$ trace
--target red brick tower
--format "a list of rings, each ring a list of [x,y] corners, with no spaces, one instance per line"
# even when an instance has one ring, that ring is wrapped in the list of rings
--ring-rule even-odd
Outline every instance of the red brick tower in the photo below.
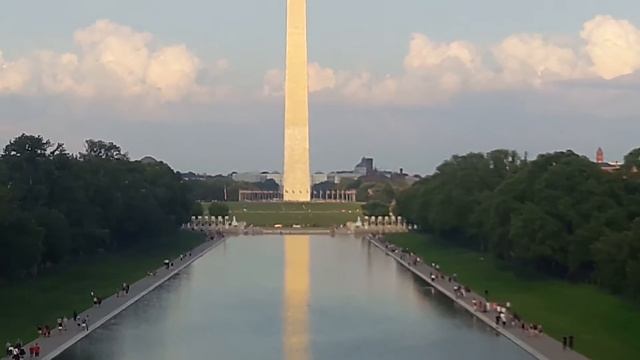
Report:
[[[597,152],[596,153],[596,163],[604,163],[604,153],[602,148],[598,148]]]

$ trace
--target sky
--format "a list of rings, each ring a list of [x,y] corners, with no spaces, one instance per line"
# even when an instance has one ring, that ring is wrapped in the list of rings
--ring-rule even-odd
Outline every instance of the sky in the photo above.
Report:
[[[308,0],[311,152],[312,170],[350,169],[363,156],[375,157],[377,167],[427,175],[451,155],[506,147],[534,156],[540,153],[568,149],[593,157],[598,147],[603,147],[608,161],[620,160],[630,150],[639,146],[640,120],[640,2],[631,0],[445,1],[403,0]],[[182,171],[225,173],[233,171],[280,170],[282,165],[285,0],[219,0],[145,1],[23,0],[2,2],[0,13],[0,143],[5,144],[20,133],[40,134],[77,152],[88,137],[116,142],[134,158],[151,155]]]

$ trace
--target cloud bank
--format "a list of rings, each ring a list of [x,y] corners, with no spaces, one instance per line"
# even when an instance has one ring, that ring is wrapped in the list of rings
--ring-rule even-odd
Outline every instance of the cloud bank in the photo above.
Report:
[[[554,86],[562,82],[580,80],[609,80],[622,76],[632,74],[640,69],[640,29],[628,21],[605,15],[599,15],[585,23],[578,37],[570,41],[550,37],[539,34],[514,34],[485,49],[465,41],[437,42],[424,34],[416,33],[412,34],[401,74],[380,76],[366,72],[357,72],[328,68],[316,63],[310,64],[310,92],[320,99],[353,103],[392,105],[430,105],[445,102],[461,92],[500,91],[512,89],[542,89]],[[280,95],[282,91],[282,70],[270,70],[265,77],[265,95]]]
[[[221,59],[210,65],[204,63],[183,44],[164,46],[158,46],[150,33],[136,31],[129,27],[106,20],[100,20],[89,27],[77,30],[74,35],[74,42],[78,51],[66,53],[58,53],[50,51],[38,51],[31,55],[14,60],[4,59],[0,51],[0,94],[5,93],[28,95],[68,95],[81,98],[111,98],[144,100],[149,102],[206,101],[214,99],[221,94],[214,84],[199,82],[199,74],[205,71],[213,73],[222,71],[229,67],[228,61]]]
[[[370,105],[426,106],[445,103],[461,93],[468,93],[530,89],[552,93],[568,83],[591,82],[614,83],[613,79],[635,74],[640,68],[640,29],[630,22],[607,15],[599,15],[584,23],[582,29],[572,37],[560,38],[536,34],[513,34],[490,46],[480,46],[464,40],[441,42],[420,33],[412,33],[404,59],[397,59],[403,70],[394,74],[377,74],[372,72],[333,68],[313,61],[309,66],[309,90],[317,101]],[[0,94],[15,94],[25,96],[65,96],[75,99],[98,99],[102,101],[132,101],[136,104],[189,103],[210,103],[223,100],[254,100],[251,89],[235,89],[222,83],[221,77],[231,66],[227,59],[204,61],[183,44],[161,44],[150,34],[107,20],[99,20],[90,26],[78,30],[73,34],[74,51],[64,53],[42,50],[14,59],[4,58],[0,50]],[[284,75],[282,69],[271,69],[263,76],[262,98],[280,98],[283,93]],[[640,80],[627,80],[627,88],[640,87]]]

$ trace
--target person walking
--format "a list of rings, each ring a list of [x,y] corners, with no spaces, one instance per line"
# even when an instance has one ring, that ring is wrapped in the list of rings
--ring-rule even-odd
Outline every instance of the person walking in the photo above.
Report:
[[[572,335],[570,335],[568,341],[568,343],[569,349],[573,350],[574,348],[574,336]]]
[[[82,319],[81,326],[82,330],[87,331],[89,330],[88,323],[88,314],[86,317]]]
[[[35,358],[39,358],[41,350],[39,343],[35,343],[34,350],[34,356]]]

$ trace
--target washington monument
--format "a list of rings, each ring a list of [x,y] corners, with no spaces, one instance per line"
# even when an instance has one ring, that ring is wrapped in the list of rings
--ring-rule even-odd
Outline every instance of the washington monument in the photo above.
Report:
[[[309,158],[308,87],[307,31],[306,0],[287,0],[287,30],[286,59],[285,90],[285,118],[283,192],[283,201],[294,202],[307,202],[311,200],[310,191],[311,187]]]

